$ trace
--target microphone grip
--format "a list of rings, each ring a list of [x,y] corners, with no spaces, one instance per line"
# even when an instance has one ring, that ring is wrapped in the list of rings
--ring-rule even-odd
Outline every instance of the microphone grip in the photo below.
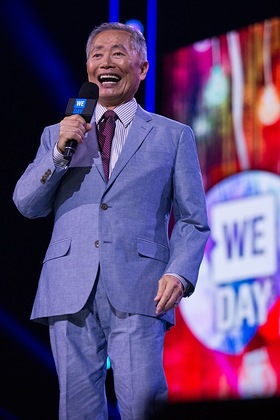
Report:
[[[66,160],[70,161],[77,148],[78,144],[76,140],[69,140],[66,144],[65,148],[64,157]]]

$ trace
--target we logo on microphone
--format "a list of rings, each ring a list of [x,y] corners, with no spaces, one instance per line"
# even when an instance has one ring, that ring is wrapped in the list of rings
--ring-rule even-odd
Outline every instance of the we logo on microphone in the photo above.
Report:
[[[86,105],[87,101],[87,99],[84,99],[76,98],[74,105],[73,112],[73,114],[82,114],[83,111]]]

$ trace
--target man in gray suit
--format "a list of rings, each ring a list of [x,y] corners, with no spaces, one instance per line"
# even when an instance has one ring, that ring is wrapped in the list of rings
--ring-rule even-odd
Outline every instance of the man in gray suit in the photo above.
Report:
[[[54,212],[54,229],[44,260],[31,318],[49,326],[52,351],[57,369],[60,391],[59,420],[82,419],[103,420],[108,418],[105,390],[106,362],[109,356],[113,370],[115,390],[122,420],[142,420],[148,418],[157,403],[167,398],[167,387],[163,366],[163,344],[166,331],[175,324],[174,312],[182,297],[189,296],[194,290],[209,233],[204,192],[194,136],[190,127],[162,116],[147,112],[138,105],[134,97],[148,70],[146,43],[142,34],[130,26],[117,23],[105,23],[94,29],[89,37],[86,49],[88,80],[99,86],[99,98],[90,124],[79,114],[67,116],[60,123],[44,128],[36,157],[28,166],[16,185],[13,200],[19,211],[27,218],[39,218]],[[98,131],[106,110],[115,110],[116,120],[109,169],[109,180],[105,178],[98,140]],[[79,144],[70,164],[65,157],[65,147],[71,138]],[[169,239],[168,226],[171,210],[174,215],[174,226]]]

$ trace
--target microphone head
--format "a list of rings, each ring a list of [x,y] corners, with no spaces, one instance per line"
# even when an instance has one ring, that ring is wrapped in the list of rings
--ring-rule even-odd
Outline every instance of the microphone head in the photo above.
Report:
[[[78,96],[79,98],[92,99],[98,99],[99,95],[99,88],[95,83],[89,82],[84,82],[81,87]]]
[[[80,89],[78,98],[70,98],[68,102],[66,110],[65,115],[68,116],[75,114],[79,114],[89,123],[93,114],[93,112],[97,102],[99,94],[99,90],[98,86],[94,83],[90,82],[84,82]]]

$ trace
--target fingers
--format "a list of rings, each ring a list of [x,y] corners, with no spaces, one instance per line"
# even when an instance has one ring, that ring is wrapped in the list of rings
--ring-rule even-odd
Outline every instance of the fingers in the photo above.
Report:
[[[60,129],[58,145],[59,149],[64,152],[66,144],[68,140],[75,140],[79,143],[82,143],[84,139],[86,133],[92,128],[91,124],[87,123],[80,115],[76,114],[65,118],[60,122]]]
[[[183,295],[183,285],[177,277],[170,275],[164,275],[159,281],[158,290],[157,294],[155,298],[156,306],[156,314],[159,315],[168,311],[168,310],[176,308],[179,304]]]

